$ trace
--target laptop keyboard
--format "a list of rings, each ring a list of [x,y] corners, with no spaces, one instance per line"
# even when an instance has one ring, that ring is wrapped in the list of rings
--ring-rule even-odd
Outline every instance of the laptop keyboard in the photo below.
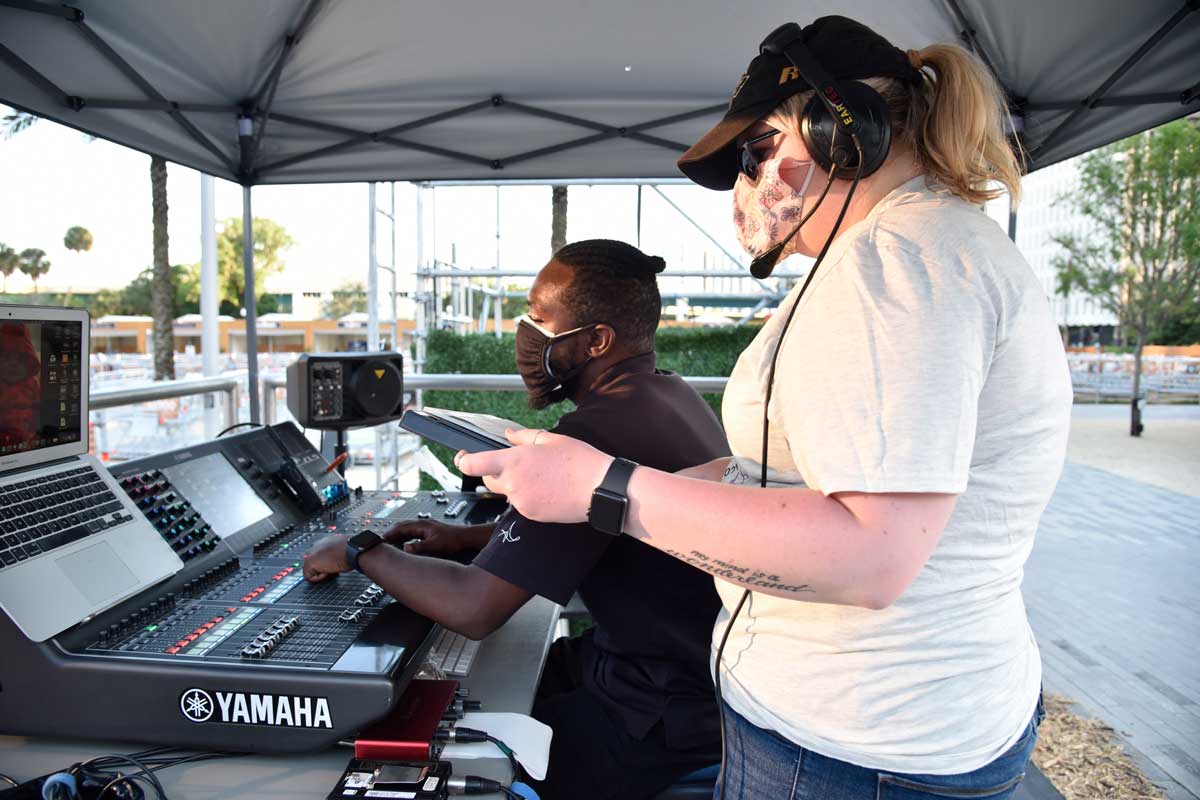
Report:
[[[427,655],[427,663],[437,667],[444,675],[454,677],[466,677],[470,671],[481,643],[447,629],[442,629]]]
[[[133,519],[94,468],[87,466],[0,486],[0,570],[53,550]]]

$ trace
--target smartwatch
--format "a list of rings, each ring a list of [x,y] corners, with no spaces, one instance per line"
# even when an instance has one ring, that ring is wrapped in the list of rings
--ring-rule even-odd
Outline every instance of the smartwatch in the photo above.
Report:
[[[359,559],[362,554],[383,543],[384,539],[374,532],[367,530],[359,533],[347,540],[345,547],[345,555],[350,568],[355,571],[359,571]]]
[[[632,473],[639,465],[632,461],[621,458],[615,458],[599,486],[593,492],[588,512],[588,521],[594,529],[614,536],[622,534],[628,505],[627,488]]]

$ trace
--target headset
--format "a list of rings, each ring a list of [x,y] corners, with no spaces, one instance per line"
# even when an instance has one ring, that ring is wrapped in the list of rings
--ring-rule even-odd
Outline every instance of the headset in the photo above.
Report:
[[[800,77],[813,88],[813,95],[800,114],[800,133],[803,144],[818,167],[829,173],[826,193],[833,179],[855,180],[870,176],[882,166],[890,150],[891,127],[886,103],[877,91],[861,81],[851,81],[839,86],[826,72],[804,44],[799,24],[791,22],[774,29],[760,44],[760,54],[783,56],[795,67]],[[769,276],[787,244],[809,218],[811,211],[785,239],[753,261],[750,268],[753,276],[761,280]]]
[[[835,224],[807,276],[782,325],[771,360],[763,405],[760,487],[766,488],[768,483],[769,408],[779,355],[783,348],[784,338],[802,299],[824,259],[843,221],[859,181],[878,170],[885,160],[890,149],[891,131],[886,103],[874,89],[859,81],[852,81],[843,89],[824,71],[802,42],[800,26],[794,22],[782,25],[766,37],[760,45],[760,53],[785,56],[814,90],[814,96],[802,111],[800,129],[803,142],[815,162],[830,175],[817,202],[784,240],[751,262],[751,273],[759,280],[769,275],[786,245],[820,206],[836,177],[852,181]],[[722,744],[718,797],[724,800],[726,755],[725,718],[721,686],[722,657],[730,632],[752,591],[745,588],[726,625],[715,656],[714,680]]]

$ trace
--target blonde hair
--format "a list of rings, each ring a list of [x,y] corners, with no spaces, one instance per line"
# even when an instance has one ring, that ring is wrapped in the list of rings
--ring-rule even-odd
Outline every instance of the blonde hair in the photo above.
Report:
[[[991,184],[998,182],[1009,191],[1015,204],[1020,194],[1020,178],[1024,170],[1024,156],[1019,144],[1011,145],[1005,135],[1009,116],[1004,92],[985,66],[969,52],[954,44],[934,44],[918,51],[910,51],[910,59],[919,66],[920,81],[915,84],[892,78],[870,78],[863,81],[882,95],[891,116],[893,149],[897,144],[911,152],[926,174],[957,196],[978,205],[1002,195],[1005,191]],[[774,127],[798,135],[800,116],[812,95],[811,91],[792,96],[773,111],[766,121]]]

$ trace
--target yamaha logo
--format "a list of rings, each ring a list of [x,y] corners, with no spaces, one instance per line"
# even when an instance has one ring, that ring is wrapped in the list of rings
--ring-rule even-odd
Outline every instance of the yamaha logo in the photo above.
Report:
[[[214,715],[215,707],[211,694],[201,689],[193,688],[184,692],[180,701],[180,707],[185,718],[194,723],[204,723]]]
[[[327,698],[317,697],[217,692],[211,693],[201,688],[191,688],[184,691],[180,698],[180,710],[187,720],[194,723],[205,723],[211,720],[224,723],[312,728],[332,728],[331,714]]]

